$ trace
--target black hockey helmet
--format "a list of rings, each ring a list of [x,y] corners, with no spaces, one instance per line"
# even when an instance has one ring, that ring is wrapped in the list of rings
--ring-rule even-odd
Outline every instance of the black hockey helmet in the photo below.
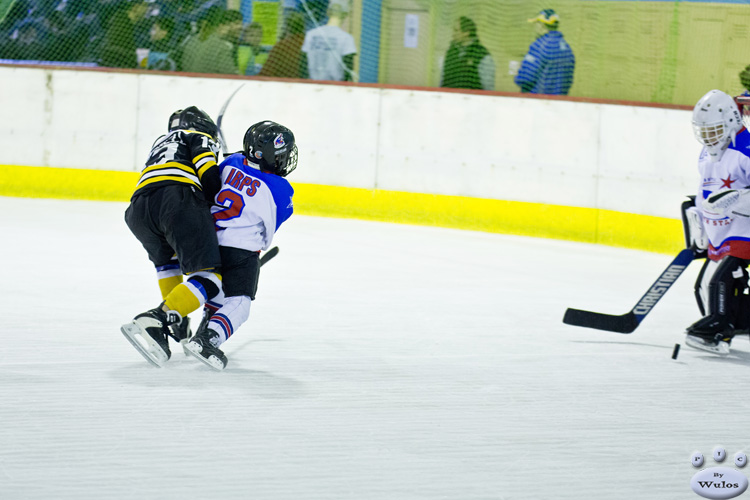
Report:
[[[214,140],[218,140],[219,134],[217,126],[207,113],[194,106],[191,106],[186,108],[175,111],[170,117],[168,127],[168,131],[180,130],[194,130],[205,133],[211,136]]]
[[[246,131],[243,142],[243,153],[249,162],[260,165],[261,169],[285,177],[296,168],[298,154],[293,133],[287,128],[273,121],[263,121],[253,125]]]

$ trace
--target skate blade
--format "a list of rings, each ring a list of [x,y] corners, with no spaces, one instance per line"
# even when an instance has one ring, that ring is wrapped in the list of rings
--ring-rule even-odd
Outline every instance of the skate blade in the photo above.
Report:
[[[168,358],[164,352],[155,341],[145,334],[139,326],[134,321],[121,326],[121,331],[125,337],[138,352],[149,362],[153,365],[160,368],[167,362]]]
[[[692,348],[720,356],[727,356],[730,352],[730,345],[726,342],[721,341],[716,344],[706,342],[702,339],[687,335],[685,339],[685,344]]]
[[[202,347],[192,342],[188,342],[183,345],[183,347],[186,353],[188,353],[202,362],[211,368],[216,371],[223,371],[224,367],[223,363],[217,357],[212,355],[206,358],[201,355]]]
[[[188,350],[186,346],[189,341],[189,339],[184,339],[180,340],[180,345],[182,346],[183,352],[186,357],[192,356],[192,353]]]

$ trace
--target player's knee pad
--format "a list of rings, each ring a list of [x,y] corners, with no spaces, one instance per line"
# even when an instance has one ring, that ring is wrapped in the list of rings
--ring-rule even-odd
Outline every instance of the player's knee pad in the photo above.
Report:
[[[221,282],[221,277],[218,273],[211,271],[199,271],[189,275],[187,282],[190,285],[194,288],[196,295],[200,294],[201,304],[215,297],[220,293],[222,285]]]
[[[247,296],[233,296],[224,298],[224,303],[220,310],[211,316],[208,327],[224,336],[222,340],[226,340],[248,319],[251,305],[251,299]]]
[[[706,261],[698,277],[695,287],[696,299],[703,316],[712,315],[727,317],[731,323],[745,323],[741,316],[745,315],[748,293],[748,274],[747,269],[748,261],[730,256],[718,261]]]

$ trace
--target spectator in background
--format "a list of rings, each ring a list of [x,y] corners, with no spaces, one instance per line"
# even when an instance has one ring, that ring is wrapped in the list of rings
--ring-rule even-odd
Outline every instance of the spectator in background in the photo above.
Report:
[[[86,39],[85,35],[69,12],[62,10],[54,10],[47,16],[46,21],[48,32],[45,42],[48,47],[46,53],[47,59],[51,61],[79,61],[82,57]]]
[[[3,38],[10,36],[12,31],[17,24],[29,16],[30,11],[32,10],[32,6],[29,0],[17,0],[12,3],[5,14],[5,17],[0,18],[0,33],[2,33]]]
[[[178,70],[187,71],[196,66],[195,55],[200,43],[203,42],[211,36],[218,25],[223,9],[217,6],[205,10],[196,14],[195,28],[187,32],[191,33],[185,37],[179,45],[177,53]]]
[[[196,0],[156,0],[159,6],[157,10],[159,18],[171,18],[174,22],[173,43],[177,46],[190,35],[197,32],[198,11],[197,7]]]
[[[134,33],[134,25],[130,11],[132,7],[131,4],[125,2],[119,4],[111,15],[101,44],[98,63],[102,66],[108,67],[135,68],[137,65],[136,54],[136,47]]]
[[[343,81],[354,81],[353,67],[355,55],[357,51],[353,36],[342,29],[341,25],[348,13],[348,5],[342,2],[332,2],[328,9],[329,20],[327,24],[313,29],[307,32],[302,46],[301,69],[301,77],[316,80]]]
[[[488,50],[479,43],[476,25],[472,19],[462,16],[457,21],[454,28],[452,41],[444,59],[441,83],[441,87],[469,89],[494,90],[495,80],[495,64]]]
[[[739,74],[740,81],[743,87],[744,91],[742,95],[746,96],[750,96],[750,64]]]
[[[10,35],[8,40],[3,49],[2,57],[5,58],[19,60],[35,60],[33,61],[47,60],[48,47],[45,41],[48,35],[43,23],[39,20],[34,18],[27,18],[19,23]]]
[[[239,37],[239,44],[237,48],[237,59],[238,71],[240,75],[252,76],[258,74],[267,56],[264,52],[261,44],[263,31],[262,25],[257,22],[253,22],[243,28]]]
[[[527,93],[558,95],[567,95],[573,82],[575,63],[575,58],[571,48],[564,39],[562,33],[558,31],[559,23],[559,16],[551,9],[543,9],[535,18],[527,20],[533,23],[538,37],[531,45],[514,80],[522,92]]]
[[[271,50],[266,61],[258,75],[262,76],[289,78],[300,78],[300,72],[301,50],[305,37],[305,17],[300,13],[292,13],[287,17],[286,24],[285,33],[283,37]]]
[[[132,5],[128,11],[128,17],[133,25],[134,39],[137,48],[147,47],[149,43],[149,36],[152,24],[151,13],[151,4],[141,0],[136,0],[130,4]]]
[[[28,0],[18,0],[12,3],[8,9],[4,18],[0,18],[0,59],[10,59],[14,50],[13,46],[15,42],[13,38],[14,32],[18,24],[27,17],[31,7]]]
[[[199,33],[188,38],[182,48],[181,67],[183,71],[201,73],[237,74],[237,68],[235,54],[235,44],[242,26],[242,16],[240,12],[232,10],[225,10],[217,6],[213,6],[206,10],[202,19],[199,23]]]
[[[150,33],[150,38],[149,51],[147,57],[147,69],[166,71],[176,71],[177,67],[174,57],[174,53],[176,49],[176,44],[174,36],[175,27],[175,23],[173,19],[168,17],[157,17],[154,20]]]
[[[73,20],[66,29],[75,34],[76,39],[75,46],[72,51],[81,55],[75,60],[93,62],[98,59],[105,32],[104,27],[109,26],[109,11],[114,7],[103,1],[95,5],[87,0],[68,0],[63,11],[69,15]]]

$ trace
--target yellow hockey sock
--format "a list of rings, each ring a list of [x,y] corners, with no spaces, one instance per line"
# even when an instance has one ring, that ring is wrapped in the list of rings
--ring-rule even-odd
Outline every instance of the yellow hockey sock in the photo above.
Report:
[[[162,299],[166,299],[166,298],[176,286],[182,283],[182,275],[177,275],[158,279],[158,281],[162,297]]]
[[[170,293],[165,298],[165,304],[168,309],[176,311],[183,317],[198,309],[203,303],[196,295],[194,291],[189,286],[184,283],[180,283],[172,289]]]

